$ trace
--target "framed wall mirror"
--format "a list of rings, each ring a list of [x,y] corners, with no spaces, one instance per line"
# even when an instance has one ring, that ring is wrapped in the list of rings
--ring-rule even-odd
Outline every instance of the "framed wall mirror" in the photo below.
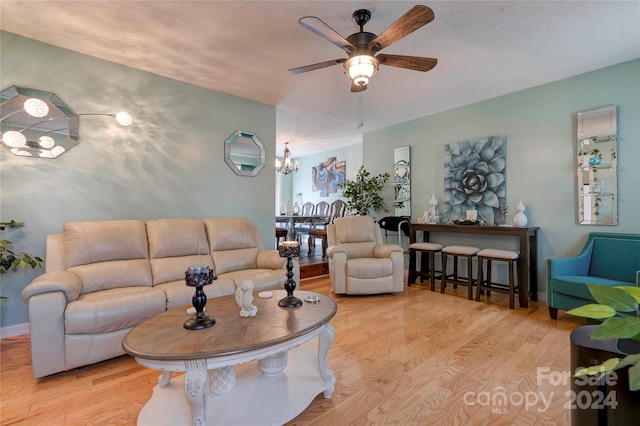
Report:
[[[394,212],[395,216],[411,216],[411,187],[410,182],[411,178],[410,167],[410,146],[394,148],[394,171],[393,175],[394,195]]]
[[[584,225],[618,225],[617,203],[617,107],[614,105],[577,113],[577,169],[578,223]]]
[[[263,144],[254,133],[243,131],[236,131],[226,139],[224,146],[225,156],[225,161],[234,172],[240,176],[256,176],[265,164],[265,149]]]

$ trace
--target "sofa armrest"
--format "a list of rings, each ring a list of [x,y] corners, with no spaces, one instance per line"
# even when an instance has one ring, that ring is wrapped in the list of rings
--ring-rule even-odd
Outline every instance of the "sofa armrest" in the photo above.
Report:
[[[257,254],[256,264],[257,268],[262,269],[279,269],[286,268],[286,258],[280,257],[278,252],[274,250],[262,250]]]
[[[396,244],[378,244],[374,249],[374,258],[387,258],[391,257],[391,253],[398,252],[403,254],[403,248]]]
[[[346,249],[340,246],[329,246],[327,249],[326,253],[328,258],[333,258],[335,254],[340,253],[344,253],[347,257],[347,253]]]
[[[63,291],[52,291],[39,294],[30,295],[28,307],[31,345],[32,368],[35,379],[66,370],[65,357],[65,334],[64,315],[67,301]]]
[[[67,271],[52,271],[41,275],[34,280],[22,290],[21,296],[25,304],[29,304],[29,299],[36,295],[60,291],[64,294],[67,303],[77,299],[81,293],[82,289],[82,282],[79,277],[72,273]]]
[[[572,257],[548,259],[550,276],[585,276],[589,275],[589,271],[591,259],[591,251]]]

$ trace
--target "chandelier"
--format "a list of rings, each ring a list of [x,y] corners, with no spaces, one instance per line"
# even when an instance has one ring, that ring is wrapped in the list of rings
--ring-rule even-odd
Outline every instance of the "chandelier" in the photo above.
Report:
[[[285,147],[283,161],[282,163],[279,159],[275,159],[275,165],[276,171],[281,173],[285,175],[289,174],[293,172],[297,172],[299,168],[299,161],[293,161],[290,156],[290,151],[288,148],[288,142],[286,142]]]

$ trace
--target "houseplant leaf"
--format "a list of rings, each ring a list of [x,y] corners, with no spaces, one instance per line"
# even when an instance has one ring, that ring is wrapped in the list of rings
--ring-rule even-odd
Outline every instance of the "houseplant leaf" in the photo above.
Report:
[[[628,293],[639,303],[640,303],[640,287],[624,286],[615,286],[614,288],[622,290]]]
[[[618,312],[634,312],[638,310],[638,301],[627,292],[618,288],[610,287],[602,285],[586,284],[589,290],[594,298],[598,303],[607,305],[609,306]]]
[[[639,334],[640,334],[640,319],[634,316],[627,316],[623,317],[610,318],[606,320],[596,328],[591,338],[597,340],[619,338],[632,338]]]
[[[635,391],[640,390],[640,363],[637,359],[635,365],[631,366],[628,371],[629,377],[629,386],[630,390]]]
[[[566,313],[576,316],[594,319],[603,319],[612,317],[616,315],[616,311],[612,308],[610,306],[598,304],[587,304],[569,311]]]
[[[574,377],[578,377],[586,375],[594,375],[601,374],[606,372],[613,371],[621,367],[627,366],[629,364],[622,364],[620,359],[616,358],[611,358],[600,364],[580,369],[575,372]]]

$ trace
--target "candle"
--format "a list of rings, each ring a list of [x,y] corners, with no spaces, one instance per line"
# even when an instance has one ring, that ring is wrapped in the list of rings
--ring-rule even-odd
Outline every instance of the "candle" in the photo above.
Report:
[[[208,273],[209,271],[209,267],[205,265],[194,265],[188,267],[188,272],[189,274]]]
[[[282,243],[284,248],[287,249],[300,246],[298,241],[285,241]]]

